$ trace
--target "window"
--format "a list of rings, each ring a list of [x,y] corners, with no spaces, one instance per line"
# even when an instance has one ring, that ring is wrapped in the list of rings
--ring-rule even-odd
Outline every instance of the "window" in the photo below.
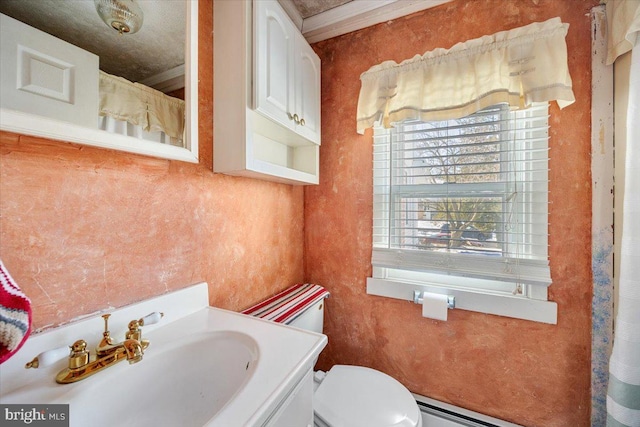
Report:
[[[546,302],[546,291],[550,281],[547,250],[548,195],[548,103],[539,103],[529,109],[513,111],[505,104],[494,105],[464,118],[434,122],[405,121],[390,129],[376,129],[374,133],[374,196],[372,276],[367,283],[369,293],[401,297],[414,290],[427,290],[456,295],[457,307],[512,316],[529,318],[522,307],[532,307],[539,312],[540,301],[554,306],[542,308],[544,319],[532,317],[555,324],[555,304]],[[505,306],[506,299],[513,305]],[[554,312],[549,318],[546,311]]]

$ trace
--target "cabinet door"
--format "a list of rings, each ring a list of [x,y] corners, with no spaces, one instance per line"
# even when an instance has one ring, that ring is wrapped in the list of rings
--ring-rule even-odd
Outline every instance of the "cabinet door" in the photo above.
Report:
[[[0,15],[0,73],[2,77],[0,85],[0,108],[14,110],[64,122],[70,122],[86,128],[97,129],[99,105],[99,72],[99,58],[95,55],[5,15]],[[56,128],[63,129],[65,124],[55,124]]]
[[[292,91],[294,78],[294,37],[296,29],[289,21],[284,12],[276,1],[255,1],[254,6],[254,59],[255,109],[276,121],[292,129],[296,126],[293,120],[295,96]]]
[[[296,94],[296,111],[299,117],[299,124],[296,128],[297,133],[320,145],[320,59],[306,42],[302,36],[296,37],[296,47],[295,51],[296,55],[296,86],[294,90]]]
[[[313,427],[313,382],[312,371],[309,371],[299,383],[298,383],[290,394],[267,422],[265,427]]]

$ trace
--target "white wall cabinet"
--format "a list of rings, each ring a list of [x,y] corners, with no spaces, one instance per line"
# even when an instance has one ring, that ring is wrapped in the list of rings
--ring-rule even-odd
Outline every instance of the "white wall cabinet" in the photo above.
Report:
[[[254,10],[254,56],[255,108],[261,113],[287,127],[313,142],[320,144],[319,116],[320,112],[320,60],[280,6],[276,1],[257,1]]]
[[[276,1],[261,0],[256,2],[246,1],[214,2],[214,171],[229,174],[295,184],[317,184],[319,179],[320,111],[320,60]]]

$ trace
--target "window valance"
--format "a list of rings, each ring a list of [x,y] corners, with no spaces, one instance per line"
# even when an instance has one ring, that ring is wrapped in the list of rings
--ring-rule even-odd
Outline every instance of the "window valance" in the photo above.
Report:
[[[561,109],[575,101],[567,61],[567,51],[565,39],[569,25],[561,22],[559,17],[544,22],[536,23],[457,44],[448,50],[440,48],[399,63],[387,61],[373,67],[361,75],[361,89],[358,103],[357,128],[359,133],[379,122],[388,128],[392,123],[408,119],[427,121],[461,118],[494,104],[507,103],[514,109],[526,108],[534,102],[557,101]]]
[[[118,120],[124,120],[135,125],[141,126],[145,131],[152,132],[162,131],[171,137],[178,139],[183,139],[185,116],[185,104],[183,100],[169,96],[147,86],[129,81],[123,78],[111,75],[100,71],[99,84],[100,100],[99,115],[111,117]]]

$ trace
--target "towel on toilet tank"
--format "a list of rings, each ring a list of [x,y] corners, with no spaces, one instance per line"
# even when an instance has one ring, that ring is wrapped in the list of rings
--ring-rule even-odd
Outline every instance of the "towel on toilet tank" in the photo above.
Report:
[[[318,301],[329,296],[329,292],[323,287],[319,285],[306,283],[308,284],[297,284],[264,301],[257,304],[243,311],[241,313],[277,322],[288,324],[301,314],[305,308],[314,304]]]

